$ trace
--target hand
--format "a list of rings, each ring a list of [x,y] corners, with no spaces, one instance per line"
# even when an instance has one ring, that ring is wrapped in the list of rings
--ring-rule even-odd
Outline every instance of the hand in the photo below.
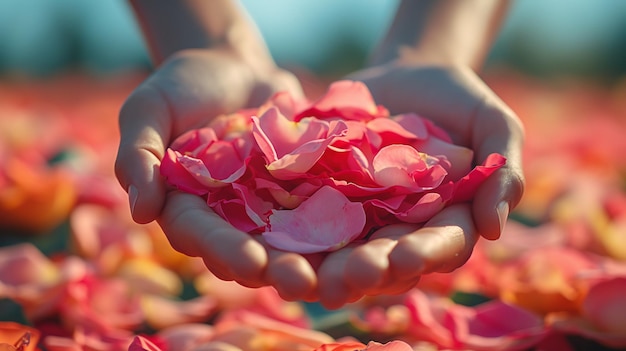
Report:
[[[415,112],[430,119],[449,132],[455,143],[474,149],[475,163],[480,163],[491,153],[498,152],[507,158],[506,166],[494,173],[479,189],[472,204],[458,204],[446,208],[421,228],[410,224],[391,225],[380,230],[365,244],[348,246],[327,256],[318,270],[320,300],[326,307],[335,308],[366,295],[395,294],[404,292],[414,287],[422,274],[434,272],[450,272],[464,264],[470,256],[479,236],[494,240],[499,237],[510,210],[516,206],[522,196],[524,183],[521,162],[523,130],[520,122],[512,111],[492,92],[472,70],[460,67],[423,66],[395,61],[388,64],[374,67],[353,74],[348,78],[362,81],[368,85],[376,102],[388,108],[392,114]]]
[[[253,287],[272,285],[287,299],[306,299],[316,285],[315,273],[306,259],[300,255],[272,250],[247,234],[235,229],[214,213],[200,197],[168,189],[159,173],[160,163],[170,142],[186,131],[206,125],[210,118],[247,107],[257,107],[275,92],[286,90],[297,96],[302,94],[299,82],[288,72],[276,68],[273,62],[263,61],[261,55],[245,56],[223,49],[181,51],[162,64],[160,68],[132,93],[121,109],[120,120],[121,139],[116,162],[116,174],[121,184],[128,192],[133,217],[137,222],[146,223],[156,219],[164,231],[173,247],[184,254],[202,257],[207,267],[218,277],[225,280],[234,280],[243,285]]]

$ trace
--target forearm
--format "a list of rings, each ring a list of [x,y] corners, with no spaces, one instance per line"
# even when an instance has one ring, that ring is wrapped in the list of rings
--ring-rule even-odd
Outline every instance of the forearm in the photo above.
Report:
[[[271,59],[264,42],[255,25],[240,4],[235,0],[129,0],[142,31],[154,64],[158,65],[165,59],[175,52],[186,49],[201,48],[214,48],[223,47],[245,55],[253,53],[262,59]]]
[[[402,0],[399,6],[392,24],[383,40],[374,52],[371,59],[371,64],[380,64],[397,59],[403,61],[433,64],[457,64],[469,66],[476,70],[480,69],[504,19],[509,0]]]

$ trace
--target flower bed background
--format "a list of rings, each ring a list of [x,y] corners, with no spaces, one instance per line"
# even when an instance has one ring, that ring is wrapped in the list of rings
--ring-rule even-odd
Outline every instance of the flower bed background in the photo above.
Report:
[[[626,84],[608,90],[585,84],[547,85],[502,72],[486,78],[490,85],[520,115],[528,130],[525,150],[526,194],[497,242],[480,241],[468,264],[450,274],[434,274],[424,277],[416,289],[401,296],[367,298],[331,313],[316,305],[282,301],[271,288],[249,289],[213,278],[199,261],[173,252],[157,225],[138,226],[130,219],[126,197],[112,174],[118,136],[116,118],[123,99],[143,77],[139,75],[96,80],[80,76],[67,76],[50,81],[0,83],[0,320],[13,322],[0,324],[0,342],[16,346],[20,337],[29,331],[31,343],[20,350],[77,350],[126,350],[137,335],[145,349],[188,350],[229,345],[242,350],[313,350],[323,344],[360,342],[402,340],[417,350],[615,350],[626,348],[626,118]],[[320,94],[324,85],[309,83],[309,93]]]

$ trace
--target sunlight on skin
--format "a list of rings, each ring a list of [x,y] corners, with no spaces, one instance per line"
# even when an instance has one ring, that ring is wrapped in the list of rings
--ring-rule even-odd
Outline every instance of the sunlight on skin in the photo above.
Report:
[[[336,307],[369,293],[376,294],[374,287],[354,289],[348,282],[356,264],[367,252],[375,253],[375,249],[363,249],[353,256],[354,248],[350,246],[327,255],[315,272],[305,257],[273,252],[246,234],[233,228],[211,211],[202,200],[191,200],[189,196],[174,192],[164,198],[166,189],[158,173],[158,166],[170,142],[182,133],[206,123],[206,116],[230,112],[249,106],[258,106],[275,91],[288,90],[301,95],[301,88],[293,76],[277,68],[255,27],[238,7],[226,2],[195,2],[194,6],[209,6],[208,11],[194,11],[204,15],[188,19],[191,26],[180,29],[175,20],[162,24],[160,11],[185,18],[189,11],[172,12],[176,10],[151,7],[137,0],[133,4],[159,69],[129,97],[120,114],[121,143],[116,164],[116,173],[124,189],[128,189],[133,218],[143,224],[157,218],[173,246],[180,251],[192,256],[202,256],[207,267],[224,279],[231,279],[247,286],[274,285],[281,294],[291,298],[313,298],[317,293],[325,305]],[[520,200],[522,184],[518,153],[522,134],[514,116],[473,71],[489,41],[488,31],[496,27],[497,1],[481,9],[480,16],[459,16],[469,5],[460,2],[434,6],[433,15],[442,26],[426,26],[423,32],[415,28],[414,18],[391,28],[390,35],[409,30],[382,49],[395,55],[407,51],[406,57],[386,59],[381,66],[355,74],[354,79],[364,81],[377,102],[395,112],[418,111],[449,132],[456,142],[475,151],[475,163],[480,164],[489,153],[498,152],[508,159],[511,167],[501,171],[479,190],[480,202],[442,212],[440,222],[431,222],[426,226],[439,225],[400,237],[385,261],[369,262],[370,267],[378,267],[377,280],[392,283],[378,286],[385,291],[400,291],[419,279],[424,271],[451,270],[465,262],[477,235],[474,225],[486,238],[497,238],[508,213]],[[447,36],[452,40],[473,38],[463,44],[465,62],[446,60],[459,56],[448,50],[440,51],[443,66],[432,67],[416,65],[414,51],[400,50],[396,46],[417,44],[416,50],[434,49],[435,55],[426,55],[430,65],[437,56],[438,44]],[[162,39],[163,32],[171,39],[179,35],[195,42]],[[183,50],[189,47],[210,47],[210,50]],[[460,216],[461,220],[444,219],[446,214]],[[465,24],[441,28],[457,20]],[[302,286],[302,293],[289,287]],[[197,30],[196,36],[184,35]],[[497,206],[504,201],[509,206]],[[238,33],[232,37],[224,33]]]

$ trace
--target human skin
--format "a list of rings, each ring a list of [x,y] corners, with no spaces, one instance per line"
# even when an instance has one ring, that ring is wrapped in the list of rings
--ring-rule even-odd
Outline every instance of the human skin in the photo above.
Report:
[[[237,230],[211,211],[201,198],[167,188],[158,170],[168,144],[183,132],[205,125],[210,117],[244,108],[257,106],[275,92],[286,89],[297,96],[303,93],[294,76],[276,66],[254,24],[235,0],[202,0],[168,1],[132,0],[131,4],[140,23],[155,66],[155,72],[130,95],[120,112],[121,139],[116,164],[116,173],[123,187],[128,190],[133,219],[141,223],[157,220],[175,249],[189,255],[202,257],[208,269],[220,278],[253,287],[272,285],[284,299],[318,301],[332,309],[368,295],[401,293],[415,286],[421,275],[429,272],[454,270],[468,259],[479,235],[492,239],[499,237],[508,213],[518,202],[523,189],[520,155],[523,131],[516,117],[481,80],[476,73],[494,37],[503,13],[502,2],[496,0],[402,1],[389,31],[372,55],[369,67],[348,77],[365,82],[379,104],[386,106],[393,113],[413,111],[431,119],[449,132],[457,143],[474,149],[477,164],[493,151],[508,157],[507,166],[491,176],[479,190],[473,202],[448,207],[419,230],[410,224],[384,227],[366,244],[349,246],[327,255],[302,255],[273,249],[260,239]]]
[[[319,297],[326,306],[337,307],[366,295],[401,293],[415,286],[421,275],[433,272],[450,272],[465,263],[479,237],[495,240],[500,236],[510,210],[516,206],[522,196],[524,183],[521,161],[521,152],[524,135],[523,128],[518,118],[477,75],[506,12],[507,2],[486,0],[454,1],[401,1],[396,15],[387,34],[371,55],[369,67],[347,76],[366,83],[376,102],[386,106],[392,114],[413,111],[427,117],[446,130],[453,138],[454,142],[474,150],[476,164],[481,163],[490,153],[498,152],[507,158],[507,164],[490,177],[479,189],[472,203],[455,205],[446,208],[421,228],[408,224],[388,226],[376,233],[369,242],[361,245],[351,245],[327,257],[318,269]]]

